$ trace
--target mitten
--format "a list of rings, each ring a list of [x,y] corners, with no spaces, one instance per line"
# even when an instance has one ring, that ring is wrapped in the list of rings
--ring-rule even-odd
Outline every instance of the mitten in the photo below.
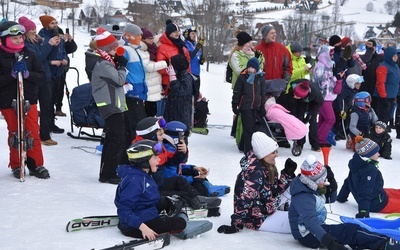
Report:
[[[347,116],[347,114],[343,109],[342,111],[340,111],[339,115],[343,121],[344,120],[345,120]]]
[[[336,180],[334,176],[334,174],[330,167],[331,166],[325,165],[325,167],[327,170],[327,181],[330,183],[328,184],[330,185],[326,186],[327,190],[326,195],[327,196],[330,198],[331,194],[338,190],[338,186]],[[333,202],[332,200],[331,202]]]
[[[172,81],[177,80],[175,71],[172,65],[171,65],[167,67],[166,70],[169,76],[171,82]]]
[[[11,74],[14,77],[12,78],[17,78],[18,73],[21,72],[23,73],[23,78],[25,78],[25,79],[29,77],[29,71],[27,70],[27,66],[25,61],[23,60],[19,60],[21,61],[17,61],[14,65]]]
[[[236,104],[232,104],[232,110],[235,115],[239,115],[240,111],[239,112],[238,108]]]
[[[356,215],[355,217],[358,218],[369,218],[370,216],[369,217],[369,212],[368,212],[365,210],[359,210],[361,211],[357,214]]]
[[[258,60],[262,55],[263,57],[263,54],[261,50],[256,50],[255,52],[255,56]]]
[[[347,249],[344,245],[340,243],[333,237],[330,234],[326,233],[323,237],[321,241],[322,246],[326,248],[326,249],[333,250],[347,250]]]
[[[343,57],[346,61],[347,60],[351,59],[352,55],[352,49],[351,45],[347,45],[344,49],[343,53]]]
[[[117,68],[120,67],[126,67],[128,60],[123,56],[121,56],[115,55],[114,59],[115,65],[116,63]]]
[[[283,172],[284,172],[289,175],[292,176],[294,176],[294,173],[297,168],[297,163],[295,162],[290,158],[288,158],[285,163],[285,168],[284,166]]]
[[[196,45],[196,49],[201,50],[204,44],[204,39],[199,39]]]
[[[235,226],[221,225],[223,226],[221,226],[216,230],[220,233],[231,234],[235,233],[239,231]]]

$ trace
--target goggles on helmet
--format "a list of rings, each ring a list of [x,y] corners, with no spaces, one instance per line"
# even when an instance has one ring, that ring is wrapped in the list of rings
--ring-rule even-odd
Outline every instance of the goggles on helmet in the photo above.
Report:
[[[8,29],[1,32],[0,33],[0,37],[2,37],[10,35],[12,36],[21,35],[25,33],[25,29],[24,26],[16,24],[8,28]]]
[[[364,98],[355,98],[354,101],[356,103],[361,102],[366,103],[370,103],[371,101],[371,96],[368,96]]]
[[[132,160],[135,159],[139,159],[144,158],[148,156],[156,155],[157,156],[162,153],[162,147],[161,143],[157,142],[151,147],[150,145],[146,145],[144,144],[140,145],[140,150],[135,148],[130,148],[127,150],[128,158]],[[143,150],[143,147],[148,149]]]

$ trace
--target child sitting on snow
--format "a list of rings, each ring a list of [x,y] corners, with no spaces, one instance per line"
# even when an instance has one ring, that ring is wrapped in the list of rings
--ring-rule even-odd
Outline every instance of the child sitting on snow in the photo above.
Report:
[[[380,148],[379,153],[381,157],[387,159],[391,160],[392,142],[392,141],[391,137],[387,131],[387,124],[381,121],[377,121],[375,124],[375,128],[371,129],[370,135],[370,139],[374,141],[378,144]]]

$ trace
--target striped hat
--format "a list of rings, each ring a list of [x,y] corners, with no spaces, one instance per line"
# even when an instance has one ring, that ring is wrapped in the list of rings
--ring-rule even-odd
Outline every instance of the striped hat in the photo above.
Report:
[[[376,154],[378,151],[379,153],[380,148],[378,144],[372,140],[368,138],[364,138],[361,136],[357,136],[355,137],[356,147],[355,145],[356,153],[361,156],[369,158]]]
[[[95,41],[96,39],[97,48],[105,51],[108,52],[112,50],[117,48],[119,44],[118,43],[117,39],[109,32],[104,29],[104,28],[101,27],[97,29],[97,34],[94,39]]]

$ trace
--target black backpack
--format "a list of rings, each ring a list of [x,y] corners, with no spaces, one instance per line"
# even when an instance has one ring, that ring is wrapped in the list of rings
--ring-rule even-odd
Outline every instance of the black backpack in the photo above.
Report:
[[[230,66],[228,62],[226,69],[226,76],[225,81],[229,83],[232,83],[232,76],[233,72],[231,67]]]

